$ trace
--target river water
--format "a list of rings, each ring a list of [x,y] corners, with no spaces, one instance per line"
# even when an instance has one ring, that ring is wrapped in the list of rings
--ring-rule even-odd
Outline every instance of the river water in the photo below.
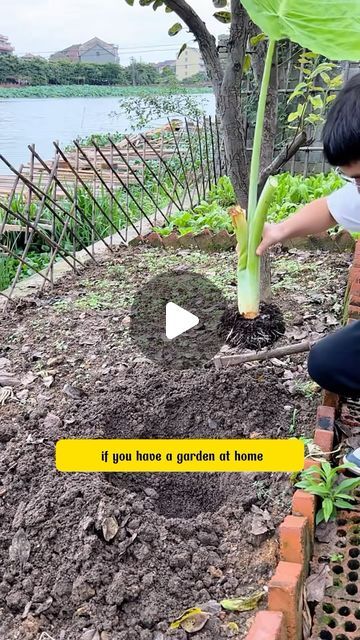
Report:
[[[28,144],[34,144],[38,153],[46,159],[50,159],[53,155],[52,141],[59,141],[61,145],[66,145],[78,136],[83,137],[96,133],[130,132],[130,122],[124,113],[116,117],[109,114],[119,111],[119,99],[115,97],[105,97],[103,98],[32,98],[0,99],[0,153],[5,156],[17,169],[21,163],[28,163],[30,154],[27,148]],[[215,110],[215,103],[213,94],[197,94],[193,96],[207,115],[213,115]],[[7,174],[11,172],[4,163],[0,161],[0,174]],[[151,126],[161,124],[160,120],[152,122]]]

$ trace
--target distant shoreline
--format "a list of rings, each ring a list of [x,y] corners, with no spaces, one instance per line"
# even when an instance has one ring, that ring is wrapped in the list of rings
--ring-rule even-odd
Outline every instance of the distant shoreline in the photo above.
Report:
[[[202,85],[181,86],[171,87],[163,85],[121,86],[85,85],[40,85],[36,86],[16,87],[12,88],[0,86],[0,99],[15,98],[58,98],[81,97],[115,97],[138,96],[144,93],[168,94],[168,92],[182,94],[212,93],[211,87]]]

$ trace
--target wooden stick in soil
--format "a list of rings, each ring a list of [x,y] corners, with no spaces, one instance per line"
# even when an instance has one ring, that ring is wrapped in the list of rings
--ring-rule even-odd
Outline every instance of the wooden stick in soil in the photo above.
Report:
[[[219,369],[229,366],[237,365],[253,361],[259,361],[268,360],[274,358],[280,358],[289,355],[307,352],[314,343],[308,340],[303,342],[276,348],[272,350],[269,350],[246,354],[237,354],[226,356],[221,355],[214,358],[215,366],[218,370]]]

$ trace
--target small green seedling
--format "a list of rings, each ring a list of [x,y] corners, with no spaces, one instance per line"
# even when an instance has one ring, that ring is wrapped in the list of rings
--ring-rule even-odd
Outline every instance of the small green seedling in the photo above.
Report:
[[[360,485],[360,478],[348,478],[339,483],[338,473],[345,469],[351,469],[353,465],[343,465],[338,467],[332,468],[329,462],[322,462],[321,467],[313,466],[301,473],[301,480],[295,486],[302,489],[307,492],[320,497],[321,501],[321,507],[316,516],[316,525],[323,521],[327,522],[335,516],[338,509],[352,509],[355,498],[352,494],[355,489]]]
[[[289,429],[289,434],[294,434],[296,429],[296,421],[298,410],[295,408],[294,408],[292,416],[291,423]]]
[[[340,553],[335,553],[330,556],[330,561],[332,562],[339,563],[343,561],[344,559],[344,555]]]

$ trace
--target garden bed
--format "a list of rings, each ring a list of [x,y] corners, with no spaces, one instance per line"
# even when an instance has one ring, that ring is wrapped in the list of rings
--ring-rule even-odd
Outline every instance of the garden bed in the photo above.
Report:
[[[319,394],[306,375],[306,357],[301,355],[219,371],[211,364],[200,370],[163,372],[135,350],[128,337],[129,313],[135,289],[163,269],[188,266],[208,276],[233,301],[236,293],[235,262],[233,254],[136,248],[123,249],[100,265],[89,265],[78,279],[67,277],[49,295],[19,304],[0,324],[2,366],[19,382],[1,408],[0,445],[0,560],[4,569],[0,586],[0,636],[10,640],[38,638],[40,631],[46,631],[57,640],[102,640],[164,640],[169,637],[185,640],[184,630],[169,631],[169,622],[197,603],[212,609],[213,615],[196,637],[200,640],[231,637],[242,640],[250,626],[253,613],[219,613],[220,599],[251,594],[267,584],[277,562],[276,528],[290,508],[292,489],[286,474],[147,474],[134,476],[122,474],[61,474],[54,471],[53,445],[60,437],[284,437],[313,434],[313,417]],[[291,250],[288,254],[278,252],[274,261],[273,298],[283,312],[288,330],[277,344],[319,338],[340,323],[349,256]],[[108,540],[108,517],[115,518],[119,528],[115,536]],[[261,510],[267,532],[257,535],[259,512],[253,506]]]

